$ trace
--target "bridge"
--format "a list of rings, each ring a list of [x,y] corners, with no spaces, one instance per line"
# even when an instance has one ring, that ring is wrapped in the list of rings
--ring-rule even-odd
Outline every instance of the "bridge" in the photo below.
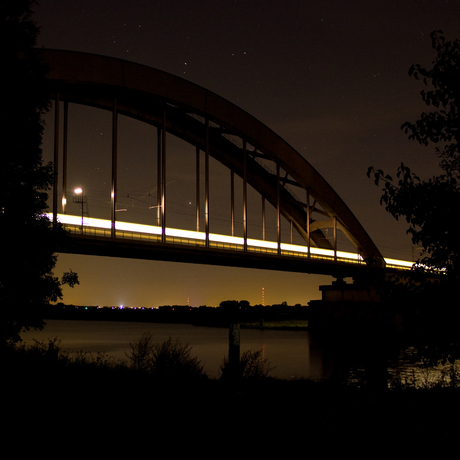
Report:
[[[185,80],[159,70],[119,59],[85,53],[43,49],[42,55],[49,68],[47,79],[54,102],[54,182],[51,220],[60,222],[71,232],[70,244],[62,251],[73,253],[271,269],[331,275],[335,277],[354,276],[366,268],[367,261],[386,269],[404,269],[412,266],[410,262],[385,259],[357,219],[333,189],[299,153],[268,127],[240,108],[212,92]],[[82,194],[74,195],[74,202],[80,205],[81,215],[68,214],[70,192],[67,185],[68,166],[68,116],[69,104],[83,105],[111,112],[111,164],[110,219],[91,216],[85,211],[86,197]],[[118,132],[119,114],[147,124],[156,129],[156,145],[151,154],[155,156],[156,170],[151,176],[156,188],[155,204],[149,206],[157,214],[147,223],[127,221],[118,218],[121,199],[118,186],[122,172],[118,170]],[[168,226],[168,144],[173,137],[186,142],[195,158],[195,204],[196,226],[193,230]],[[230,208],[227,232],[212,232],[213,216],[210,210],[210,157],[216,160],[230,172]],[[260,196],[261,233],[257,238],[249,236],[248,227],[249,215],[248,194],[249,188]],[[235,176],[242,180],[242,235],[238,236],[235,197]],[[276,217],[276,238],[271,242],[267,237],[266,204],[274,209]],[[288,241],[282,241],[282,226],[289,229]],[[301,240],[301,244],[294,243],[294,235]]]

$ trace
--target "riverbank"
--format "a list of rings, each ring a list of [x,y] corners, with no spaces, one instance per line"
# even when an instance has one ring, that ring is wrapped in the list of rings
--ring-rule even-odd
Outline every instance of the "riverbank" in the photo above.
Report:
[[[220,457],[232,452],[239,456],[252,454],[291,455],[321,454],[326,457],[339,453],[353,452],[354,458],[370,458],[383,451],[400,455],[406,450],[413,455],[423,450],[426,456],[430,446],[436,447],[437,456],[443,453],[443,449],[450,450],[459,430],[460,391],[454,386],[416,389],[409,386],[385,390],[332,383],[328,381],[253,379],[230,382],[212,379],[162,381],[125,368],[105,366],[103,362],[86,363],[77,361],[71,367],[58,362],[50,351],[41,356],[21,356],[8,360],[3,357],[2,368],[6,376],[4,411],[9,421],[5,436],[19,432],[31,442],[36,436],[42,444],[65,445],[64,458],[69,450],[84,448],[89,452],[102,450],[105,454],[127,448],[131,459],[148,449],[157,452],[166,451],[173,456],[179,448],[188,453],[210,454]]]

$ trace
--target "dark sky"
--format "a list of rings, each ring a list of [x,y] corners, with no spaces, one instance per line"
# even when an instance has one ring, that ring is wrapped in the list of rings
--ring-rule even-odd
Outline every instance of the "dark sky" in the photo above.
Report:
[[[429,34],[434,30],[442,29],[448,39],[460,38],[460,1],[422,0],[377,1],[333,0],[312,1],[126,0],[41,0],[34,17],[41,27],[39,46],[89,52],[130,60],[180,76],[213,91],[244,109],[275,131],[303,155],[342,197],[387,258],[412,259],[412,246],[404,224],[394,221],[379,204],[380,191],[365,174],[370,164],[393,174],[402,160],[423,178],[438,172],[434,147],[421,147],[399,130],[402,123],[415,120],[425,108],[420,98],[421,83],[407,76],[410,64],[418,63],[429,66],[434,57]],[[60,255],[56,274],[71,268],[79,273],[81,284],[72,291],[66,289],[64,301],[87,304],[152,306],[166,304],[214,305],[225,299],[245,299],[254,304],[261,302],[261,290],[265,287],[265,304],[282,302],[306,304],[310,299],[319,298],[318,284],[330,284],[331,278],[308,275],[157,262]],[[75,153],[74,185],[79,185],[78,168],[85,164],[87,177],[103,166],[96,159],[105,155],[110,141],[110,118],[106,115],[74,108],[71,114]],[[131,125],[126,120],[124,131],[130,151],[136,150],[138,158],[143,158],[143,136],[150,136],[147,128]],[[52,145],[48,131],[44,144],[44,157],[51,158]],[[135,170],[127,160],[126,169]]]

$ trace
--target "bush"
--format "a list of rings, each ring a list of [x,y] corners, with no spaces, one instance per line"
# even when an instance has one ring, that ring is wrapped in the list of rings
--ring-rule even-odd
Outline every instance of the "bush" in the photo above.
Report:
[[[258,350],[254,352],[248,350],[241,355],[238,365],[235,371],[235,375],[232,375],[231,363],[229,362],[228,358],[224,358],[223,362],[220,368],[221,374],[221,379],[225,379],[233,377],[244,379],[261,379],[268,378],[270,372],[275,368],[269,367],[269,360],[262,358],[262,350]]]
[[[34,366],[44,371],[46,369],[61,369],[67,366],[69,361],[68,356],[61,348],[60,342],[57,338],[42,341],[34,340],[32,345],[16,344],[12,344],[9,348],[11,358],[12,356],[18,362],[23,363],[24,367]]]
[[[12,344],[9,348],[9,355],[10,363],[15,363],[25,371],[35,369],[35,372],[45,375],[55,372],[77,372],[86,373],[91,372],[122,371],[128,369],[125,363],[103,353],[98,353],[94,355],[89,352],[68,353],[61,348],[60,340],[56,338],[42,341],[34,340],[32,345],[16,344]]]
[[[154,343],[153,338],[151,333],[145,333],[140,339],[130,343],[131,350],[127,355],[133,369],[142,371],[158,378],[170,380],[207,378],[207,377],[199,360],[195,357],[191,356],[192,347],[187,343],[180,343],[178,338],[174,343],[171,338],[162,343]]]

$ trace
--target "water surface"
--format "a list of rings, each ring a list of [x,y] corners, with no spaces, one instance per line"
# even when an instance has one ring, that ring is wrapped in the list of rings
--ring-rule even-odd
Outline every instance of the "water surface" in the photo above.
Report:
[[[228,356],[228,329],[180,324],[168,324],[133,322],[54,320],[47,320],[45,328],[41,331],[29,331],[22,336],[26,344],[32,344],[34,338],[39,341],[58,338],[62,349],[71,352],[80,352],[103,353],[118,359],[126,359],[126,354],[130,349],[130,343],[138,339],[146,332],[150,332],[156,342],[163,342],[170,337],[183,343],[188,343],[192,348],[192,354],[200,360],[209,376],[217,378],[223,358]],[[241,353],[247,350],[262,350],[264,358],[268,359],[273,370],[270,375],[283,379],[300,378],[323,378],[324,368],[321,353],[316,349],[307,331],[293,331],[241,329]]]

